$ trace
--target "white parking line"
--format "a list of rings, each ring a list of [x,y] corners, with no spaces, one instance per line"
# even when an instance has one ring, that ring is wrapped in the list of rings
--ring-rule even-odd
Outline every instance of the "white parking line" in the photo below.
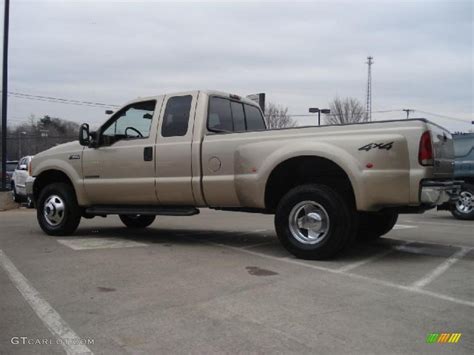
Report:
[[[119,238],[93,238],[88,237],[84,238],[78,238],[56,239],[56,241],[74,250],[81,250],[102,249],[117,248],[138,247],[142,247],[147,246],[147,244]]]
[[[383,280],[347,272],[342,272],[338,270],[307,263],[291,257],[278,257],[254,251],[226,245],[207,241],[203,241],[203,243],[220,247],[235,251],[252,255],[276,261],[288,263],[322,271],[328,272],[345,276],[351,278],[362,280],[372,283],[410,292],[429,296],[454,303],[471,307],[474,307],[474,302],[460,299],[446,295],[426,290],[425,289],[402,285]]]
[[[417,224],[437,225],[446,226],[450,226],[458,228],[459,227],[465,227],[472,228],[472,225],[468,224],[458,223],[450,223],[438,222],[420,221],[405,220],[404,222],[412,223]]]
[[[90,349],[79,341],[81,339],[69,326],[54,309],[39,293],[29,282],[25,277],[15,266],[4,252],[0,249],[0,263],[3,268],[12,282],[40,319],[53,335],[60,339],[60,343],[63,347],[67,354],[93,354]]]
[[[379,253],[377,253],[365,259],[346,265],[338,269],[338,271],[343,272],[347,272],[366,264],[367,264],[382,258],[389,254],[393,253],[396,249],[394,248],[390,248],[392,249],[385,250]],[[405,242],[401,244],[404,245],[408,244],[408,242]]]
[[[397,224],[392,228],[395,230],[407,229],[418,228],[418,226],[414,225],[407,225],[401,224]]]
[[[455,253],[441,264],[437,267],[431,272],[422,278],[414,282],[410,287],[421,289],[429,284],[449,269],[453,265],[468,253],[472,248],[463,248]]]

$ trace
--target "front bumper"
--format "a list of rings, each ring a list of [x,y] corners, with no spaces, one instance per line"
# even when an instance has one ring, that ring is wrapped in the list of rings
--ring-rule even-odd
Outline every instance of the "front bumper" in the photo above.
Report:
[[[423,204],[432,205],[432,206],[441,205],[445,203],[456,201],[459,195],[460,189],[461,189],[462,181],[444,181],[430,180],[426,180],[421,183],[420,199]]]

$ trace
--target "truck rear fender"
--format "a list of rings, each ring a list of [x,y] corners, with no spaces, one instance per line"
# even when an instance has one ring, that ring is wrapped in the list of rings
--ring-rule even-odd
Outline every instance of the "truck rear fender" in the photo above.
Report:
[[[337,170],[341,177],[345,177],[350,185],[351,198],[355,200],[356,206],[359,206],[362,195],[356,182],[360,179],[361,171],[353,157],[345,151],[333,145],[321,142],[316,143],[312,142],[300,142],[302,143],[291,142],[291,147],[285,145],[280,148],[275,150],[265,158],[259,169],[255,173],[255,184],[249,184],[250,181],[244,181],[250,177],[246,174],[236,176],[236,187],[239,198],[244,205],[251,205],[273,209],[274,199],[280,196],[268,196],[274,192],[267,189],[271,176],[280,168],[289,162],[299,158],[299,164],[322,164],[320,177],[325,175],[325,169],[331,167],[333,173]],[[242,146],[237,153],[248,165],[248,160],[252,160],[252,152],[256,147]],[[254,185],[254,190],[248,187]],[[308,173],[310,169],[308,166]]]

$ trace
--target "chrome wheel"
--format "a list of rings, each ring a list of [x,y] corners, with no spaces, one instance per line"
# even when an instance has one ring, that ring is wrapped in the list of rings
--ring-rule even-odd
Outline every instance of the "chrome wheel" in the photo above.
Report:
[[[289,228],[292,235],[296,240],[303,244],[315,245],[321,242],[327,236],[330,226],[330,222],[328,214],[324,207],[313,201],[302,201],[295,205],[292,209],[289,215]]]
[[[468,191],[462,191],[459,196],[459,198],[457,202],[456,203],[456,208],[458,212],[465,214],[471,213],[473,211],[474,207],[474,202],[473,197],[474,197],[472,193]]]
[[[51,195],[45,200],[43,208],[43,212],[45,219],[47,223],[53,226],[57,226],[63,221],[65,213],[65,204],[63,200],[57,195]]]

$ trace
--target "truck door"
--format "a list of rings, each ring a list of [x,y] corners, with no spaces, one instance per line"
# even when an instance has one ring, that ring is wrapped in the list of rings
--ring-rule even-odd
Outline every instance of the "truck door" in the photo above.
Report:
[[[158,204],[155,189],[155,144],[157,121],[159,117],[162,99],[136,102],[128,105],[121,109],[108,120],[98,131],[98,146],[94,148],[85,148],[83,154],[83,177],[84,185],[89,201],[93,204]]]
[[[164,102],[162,118],[159,123],[156,144],[156,191],[160,204],[175,205],[194,205],[194,200],[192,186],[192,140],[194,125],[195,109],[198,97],[198,92],[191,92],[178,95],[165,96]]]

